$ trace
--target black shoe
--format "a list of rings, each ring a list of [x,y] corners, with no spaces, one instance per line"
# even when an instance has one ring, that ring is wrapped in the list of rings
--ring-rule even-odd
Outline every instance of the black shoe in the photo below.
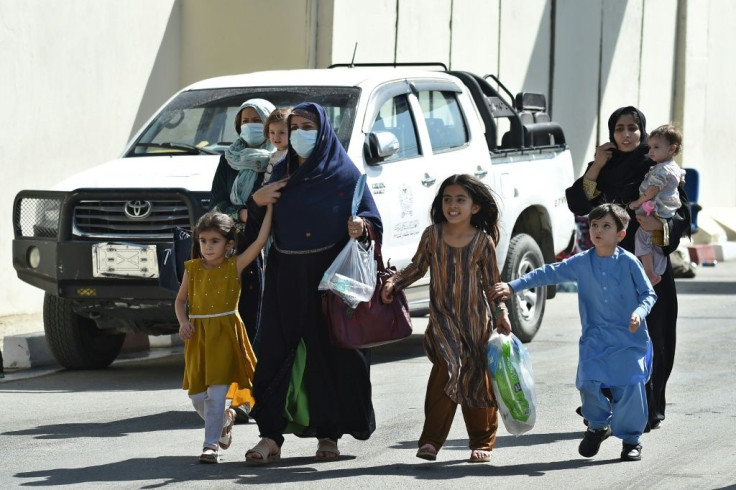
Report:
[[[641,460],[641,454],[642,446],[639,444],[633,445],[624,443],[623,448],[621,454],[621,461],[637,461]]]
[[[598,453],[601,443],[611,435],[611,431],[609,427],[595,430],[589,428],[585,433],[584,437],[579,446],[579,454],[586,458],[594,456]]]
[[[233,408],[236,415],[235,420],[235,424],[245,424],[249,423],[250,419],[250,407],[247,405],[241,405]]]

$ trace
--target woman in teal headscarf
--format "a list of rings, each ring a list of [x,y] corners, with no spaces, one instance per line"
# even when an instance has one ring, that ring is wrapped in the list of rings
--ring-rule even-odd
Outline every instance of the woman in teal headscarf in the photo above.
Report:
[[[244,250],[256,236],[250,236],[251,226],[246,229],[247,213],[245,204],[254,190],[261,186],[270,157],[275,148],[264,135],[263,124],[269,115],[275,108],[273,104],[263,99],[249,99],[241,105],[235,117],[235,129],[239,136],[225,152],[218,165],[212,184],[212,205],[232,217],[241,232],[238,236],[237,252]],[[239,305],[239,311],[245,325],[249,339],[257,353],[256,338],[260,320],[260,309],[263,286],[263,260],[259,257],[243,270],[241,278],[241,293]],[[236,410],[237,421],[247,421],[247,410]],[[239,405],[239,400],[234,396],[233,406]]]

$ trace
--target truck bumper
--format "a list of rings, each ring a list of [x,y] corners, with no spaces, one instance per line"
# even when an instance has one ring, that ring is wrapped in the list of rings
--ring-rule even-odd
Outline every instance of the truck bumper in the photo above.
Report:
[[[70,301],[75,312],[82,316],[95,320],[99,328],[156,333],[169,333],[176,331],[177,323],[173,306],[176,292],[160,285],[159,279],[108,277],[93,277],[93,245],[97,242],[83,242],[79,241],[59,242],[33,238],[15,238],[12,245],[14,267],[20,279],[53,295]],[[172,242],[153,242],[158,250],[172,249]],[[37,264],[30,258],[35,255]]]

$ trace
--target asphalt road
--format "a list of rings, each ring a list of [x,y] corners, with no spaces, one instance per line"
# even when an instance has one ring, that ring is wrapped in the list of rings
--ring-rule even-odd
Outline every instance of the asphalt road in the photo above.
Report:
[[[77,488],[199,488],[206,484],[232,488],[243,483],[304,488],[456,488],[501,486],[515,488],[736,488],[736,379],[733,359],[736,346],[736,262],[700,270],[695,280],[678,280],[680,303],[677,359],[668,390],[667,418],[660,429],[644,436],[641,462],[619,462],[621,442],[613,437],[604,442],[599,455],[589,460],[579,456],[576,449],[585,427],[573,410],[580,402],[574,385],[579,329],[576,294],[564,292],[548,304],[546,319],[537,337],[527,346],[533,359],[537,392],[537,423],[532,431],[516,438],[501,428],[491,464],[468,464],[467,434],[459,410],[448,440],[435,462],[425,462],[414,457],[423,419],[423,397],[430,366],[421,350],[421,333],[395,345],[375,349],[372,376],[378,428],[369,441],[340,440],[341,457],[337,462],[314,463],[315,440],[287,436],[280,463],[265,467],[245,466],[242,455],[259,439],[255,424],[235,426],[234,441],[220,465],[197,465],[204,428],[180,387],[183,358],[180,352],[157,352],[149,357],[121,359],[105,370],[86,372],[35,369],[24,378],[0,382],[0,488],[68,485]],[[420,332],[427,319],[415,319],[416,329]]]

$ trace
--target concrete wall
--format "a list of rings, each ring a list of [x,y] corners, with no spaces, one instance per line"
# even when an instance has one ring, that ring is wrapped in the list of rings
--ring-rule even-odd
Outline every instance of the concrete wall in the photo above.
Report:
[[[184,0],[179,0],[181,4],[181,21],[183,33],[181,41],[181,85],[185,86],[203,78],[262,70],[297,68],[306,68],[316,66],[317,54],[317,32],[318,0]],[[321,2],[320,9],[329,12],[331,8],[331,2]]]
[[[0,57],[3,61],[3,74],[0,78],[0,104],[6,117],[0,120],[0,161],[4,185],[0,203],[0,309],[0,315],[39,311],[41,293],[16,279],[10,258],[12,199],[23,188],[49,188],[64,177],[117,156],[133,132],[175,91],[197,80],[218,75],[267,69],[318,67],[351,61],[357,41],[356,62],[401,61],[442,61],[454,69],[497,74],[511,91],[544,91],[553,117],[563,124],[578,173],[592,156],[594,146],[607,138],[606,120],[611,111],[622,105],[636,104],[646,113],[649,129],[671,120],[682,126],[686,138],[681,164],[701,169],[701,204],[711,209],[736,207],[736,167],[730,161],[731,110],[736,92],[729,89],[734,70],[731,59],[736,43],[736,2],[721,0],[207,0],[67,0],[59,3],[40,0],[0,0]]]
[[[690,0],[687,4],[687,24],[681,62],[685,63],[685,74],[679,82],[677,102],[681,108],[681,118],[684,135],[682,162],[687,166],[699,169],[701,176],[701,201],[706,211],[736,206],[736,168],[733,155],[733,143],[734,124],[731,107],[736,107],[736,91],[734,85],[736,70],[733,59],[736,48],[736,32],[733,27],[736,22],[736,3],[728,0],[705,0],[697,2]],[[720,209],[718,214],[724,214],[719,219],[733,226],[735,219],[733,209]]]
[[[174,1],[133,0],[125,2],[85,0],[67,0],[63,2],[49,2],[41,0],[0,0],[0,57],[3,66],[0,78],[0,105],[3,115],[0,122],[0,164],[3,184],[0,201],[0,315],[39,311],[42,293],[17,279],[11,261],[12,220],[11,215],[13,198],[19,190],[27,188],[47,189],[66,176],[117,156],[142,117],[142,108],[153,99],[160,100],[179,88],[178,69],[180,25],[179,10]]]

